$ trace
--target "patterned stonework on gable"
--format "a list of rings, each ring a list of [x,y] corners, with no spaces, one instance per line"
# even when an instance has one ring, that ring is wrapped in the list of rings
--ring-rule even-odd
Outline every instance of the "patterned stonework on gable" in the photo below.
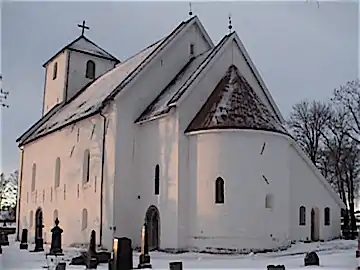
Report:
[[[186,131],[187,132],[206,129],[221,129],[225,128],[266,130],[288,134],[285,128],[277,121],[275,117],[268,109],[258,96],[244,77],[240,73],[236,67],[232,64],[229,68],[199,112],[190,124]]]

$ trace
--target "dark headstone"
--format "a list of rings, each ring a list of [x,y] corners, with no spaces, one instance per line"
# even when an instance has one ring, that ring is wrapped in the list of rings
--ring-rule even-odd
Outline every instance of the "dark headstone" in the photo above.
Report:
[[[0,254],[2,254],[2,247],[0,243]]]
[[[51,230],[52,235],[51,246],[49,254],[52,255],[63,255],[62,246],[62,236],[63,230],[57,225],[59,225],[59,221],[57,217],[55,220],[55,225]]]
[[[62,262],[58,263],[55,269],[56,270],[66,270],[66,262]]]
[[[311,252],[307,253],[304,259],[304,265],[307,266],[319,266],[320,264],[319,258],[317,254],[314,252]]]
[[[40,237],[36,237],[35,240],[35,247],[33,251],[34,252],[40,252],[44,251],[43,243],[43,239]]]
[[[96,233],[93,229],[91,232],[90,239],[89,248],[86,255],[85,261],[86,269],[96,269],[99,262],[98,261],[96,257]]]
[[[133,269],[133,251],[132,246],[131,239],[124,237],[120,238],[115,238],[113,244],[113,257],[111,265],[112,265],[112,270],[128,270]],[[110,263],[109,266],[110,268]]]
[[[148,245],[148,228],[146,222],[145,222],[142,227],[141,244],[141,253],[139,257],[139,263],[138,267],[139,269],[152,268],[152,266],[150,262],[149,248]]]
[[[97,269],[98,263],[98,262],[96,258],[97,257],[88,257],[88,260],[86,264],[86,269]]]
[[[170,262],[169,265],[169,270],[181,270],[183,269],[182,262],[178,261],[179,262]]]
[[[0,234],[0,245],[3,246],[9,246],[9,244],[8,235],[4,232],[1,231]]]
[[[27,229],[23,229],[22,232],[20,245],[20,249],[23,250],[25,249],[26,251],[28,248],[28,231]]]
[[[285,270],[285,266],[283,265],[268,265],[267,268],[267,270]]]
[[[96,253],[96,234],[95,230],[92,230],[91,233],[90,238],[90,242],[88,251],[91,256],[94,256]]]

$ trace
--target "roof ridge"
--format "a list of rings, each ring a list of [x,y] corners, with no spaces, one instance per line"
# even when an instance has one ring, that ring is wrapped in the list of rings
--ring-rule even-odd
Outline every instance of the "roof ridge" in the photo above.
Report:
[[[179,90],[170,100],[168,103],[168,106],[173,106],[179,99],[184,93],[191,84],[198,76],[201,72],[208,64],[211,60],[222,47],[224,44],[233,33],[232,33],[225,35],[211,51],[202,62],[192,75],[185,81],[183,85]]]

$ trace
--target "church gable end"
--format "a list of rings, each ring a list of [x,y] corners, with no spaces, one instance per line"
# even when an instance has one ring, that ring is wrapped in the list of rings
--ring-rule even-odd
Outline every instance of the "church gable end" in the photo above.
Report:
[[[287,134],[286,130],[268,109],[255,92],[243,75],[241,75],[236,66],[231,65],[228,69],[223,77],[219,82],[199,112],[190,124],[186,131],[187,132],[206,129],[220,129],[224,128],[247,129],[251,129],[264,130],[278,132]]]

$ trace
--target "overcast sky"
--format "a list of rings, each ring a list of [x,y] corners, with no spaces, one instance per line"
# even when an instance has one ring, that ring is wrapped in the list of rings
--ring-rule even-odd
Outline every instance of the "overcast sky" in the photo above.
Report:
[[[128,3],[124,2],[7,2],[2,5],[1,22],[1,72],[4,78],[3,87],[10,92],[9,101],[10,108],[2,110],[1,115],[1,159],[2,171],[9,172],[19,167],[19,155],[15,139],[41,117],[44,76],[42,64],[51,57],[62,47],[78,37],[80,32],[76,25],[84,20],[90,27],[87,36],[112,54],[123,60],[155,41],[170,33],[181,21],[187,19],[189,6],[187,2]],[[315,2],[303,2],[291,3],[255,2],[193,3],[193,12],[198,15],[215,44],[227,33],[228,13],[232,14],[233,28],[239,35],[284,116],[287,117],[293,104],[303,99],[327,99],[334,88],[359,76],[358,65],[359,29],[358,6],[357,2],[347,3],[321,3],[319,8]]]

